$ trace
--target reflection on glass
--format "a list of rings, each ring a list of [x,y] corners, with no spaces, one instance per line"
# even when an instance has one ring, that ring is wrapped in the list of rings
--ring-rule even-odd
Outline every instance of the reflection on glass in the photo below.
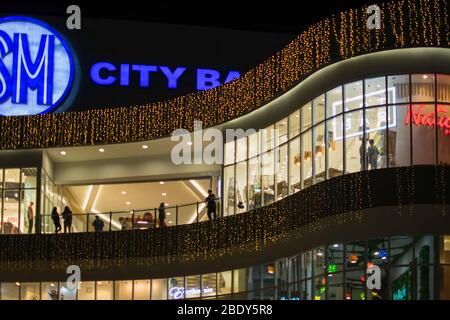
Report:
[[[132,281],[128,280],[129,281],[115,281],[115,300],[132,300]]]
[[[167,283],[167,279],[152,279],[152,283],[151,287],[152,291],[151,298],[153,300],[165,300],[169,298],[167,296],[168,292]]]
[[[306,104],[301,108],[301,130],[302,132],[311,127],[312,121],[312,113],[311,102]]]
[[[186,279],[186,283],[185,287],[186,287],[185,295],[186,299],[193,298],[198,298],[201,296],[200,275],[196,275],[192,276],[187,276]]]
[[[450,75],[437,75],[437,100],[438,102],[442,102],[449,103],[450,101]]]
[[[260,164],[259,159],[260,158],[256,157],[249,160],[248,174],[248,178],[249,194],[248,192],[249,201],[248,205],[250,210],[251,210],[261,207],[261,187]]]
[[[275,146],[276,146],[280,145],[284,143],[288,140],[288,131],[287,118],[284,118],[275,124],[275,135],[276,133],[275,139],[276,137]]]
[[[231,164],[234,162],[235,158],[235,140],[225,143],[225,157],[224,164],[226,165]]]
[[[23,300],[40,300],[40,284],[38,283],[21,283],[20,288],[20,299]]]
[[[97,295],[97,300],[113,300],[114,298],[113,281],[97,281],[96,285]]]
[[[238,139],[236,142],[236,162],[239,162],[245,160],[247,157],[247,137],[245,137]]]
[[[223,202],[224,208],[224,214],[225,216],[234,214],[234,206],[235,196],[234,187],[235,189],[234,182],[234,168],[236,168],[232,165],[224,168],[224,178],[225,176],[224,185],[224,190],[223,188],[224,196]]]
[[[217,294],[217,275],[216,273],[213,273],[209,274],[205,274],[201,276],[202,282],[202,297],[204,297],[213,296]]]

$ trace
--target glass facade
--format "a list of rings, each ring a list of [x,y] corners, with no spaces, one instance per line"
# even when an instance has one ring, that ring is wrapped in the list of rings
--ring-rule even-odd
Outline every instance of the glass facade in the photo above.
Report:
[[[273,125],[236,141],[226,142],[225,147],[224,188],[224,215],[240,213],[268,204],[316,183],[347,173],[391,167],[418,165],[450,165],[450,76],[438,74],[406,74],[370,78],[342,85],[327,91],[303,105],[289,116],[278,121]],[[226,152],[233,152],[239,150],[239,160],[233,161],[234,157]]]
[[[4,282],[0,284],[1,300],[144,300],[203,299],[294,300],[369,300],[374,299],[397,300],[415,300],[450,299],[450,236],[429,236],[416,237],[404,236],[397,236],[344,243],[331,243],[288,257],[271,262],[239,269],[207,274],[183,276],[161,279],[150,279],[107,281],[93,281],[81,282],[79,289],[71,289],[63,282],[8,283]],[[371,272],[366,271],[375,265],[380,268],[380,289],[369,289],[368,284]]]

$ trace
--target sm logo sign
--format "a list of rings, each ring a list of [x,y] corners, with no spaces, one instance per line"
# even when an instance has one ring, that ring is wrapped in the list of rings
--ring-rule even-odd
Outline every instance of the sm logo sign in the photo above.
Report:
[[[0,19],[0,115],[6,116],[17,115],[31,115],[49,112],[61,104],[70,89],[73,80],[74,62],[68,46],[64,39],[50,26],[38,20],[26,17],[6,17]]]

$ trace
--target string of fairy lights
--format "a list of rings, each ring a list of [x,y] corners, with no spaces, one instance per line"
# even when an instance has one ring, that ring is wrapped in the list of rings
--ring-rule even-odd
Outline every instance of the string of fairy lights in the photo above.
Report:
[[[61,270],[72,264],[77,264],[84,270],[100,270],[131,265],[145,267],[160,263],[180,263],[216,261],[221,258],[231,258],[245,254],[256,254],[270,246],[293,239],[300,240],[308,234],[319,232],[326,232],[329,228],[348,223],[357,223],[364,220],[366,209],[389,206],[398,206],[398,212],[406,219],[415,214],[412,204],[430,204],[441,205],[442,209],[441,215],[445,216],[450,197],[446,185],[450,180],[450,168],[446,166],[416,166],[414,167],[399,167],[379,170],[358,172],[337,177],[312,186],[276,202],[249,212],[200,223],[155,229],[113,232],[93,233],[19,235],[5,235],[0,238],[0,271]]]
[[[380,4],[382,23],[381,29],[370,29],[366,27],[367,13],[365,8],[354,9],[338,14],[312,25],[279,52],[237,79],[217,88],[186,95],[171,100],[143,105],[96,109],[79,112],[71,112],[19,117],[0,117],[0,149],[38,148],[134,142],[154,139],[170,135],[177,128],[193,129],[194,121],[202,121],[205,128],[220,124],[258,109],[278,95],[283,93],[311,73],[333,62],[384,49],[400,48],[417,46],[430,47],[434,46],[449,47],[448,0],[399,0]]]

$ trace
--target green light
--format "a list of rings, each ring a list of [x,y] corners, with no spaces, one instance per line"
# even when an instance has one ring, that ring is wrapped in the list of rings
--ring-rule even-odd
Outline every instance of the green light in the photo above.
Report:
[[[332,273],[336,272],[337,268],[336,264],[329,264],[328,267],[328,273]]]

